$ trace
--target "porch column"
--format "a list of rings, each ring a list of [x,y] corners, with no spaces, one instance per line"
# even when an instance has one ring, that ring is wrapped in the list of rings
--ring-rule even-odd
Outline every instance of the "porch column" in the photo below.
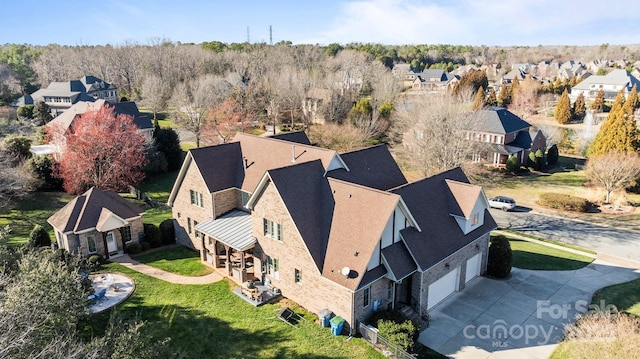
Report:
[[[125,245],[124,230],[123,232],[124,227],[117,228],[120,233],[121,240],[122,244],[122,249],[124,254],[125,253],[126,255],[127,251],[126,244]],[[117,244],[117,241],[116,242]]]
[[[105,259],[109,259],[109,251],[107,245],[106,236],[106,232],[101,232],[103,241],[103,247],[105,255]]]
[[[226,254],[225,267],[227,275],[227,276],[232,275],[231,273],[231,269],[230,250],[231,250],[230,246],[224,244]]]

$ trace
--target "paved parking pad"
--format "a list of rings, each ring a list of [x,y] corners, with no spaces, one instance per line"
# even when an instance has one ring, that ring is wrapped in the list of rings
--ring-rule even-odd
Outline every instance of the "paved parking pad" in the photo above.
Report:
[[[463,291],[454,294],[430,311],[430,326],[420,334],[419,342],[443,354],[453,358],[547,358],[561,339],[564,325],[572,323],[577,315],[589,309],[591,297],[595,290],[613,284],[625,282],[640,277],[640,271],[598,260],[584,268],[571,271],[536,271],[513,268],[511,276],[508,280],[498,280],[481,277],[470,282]]]

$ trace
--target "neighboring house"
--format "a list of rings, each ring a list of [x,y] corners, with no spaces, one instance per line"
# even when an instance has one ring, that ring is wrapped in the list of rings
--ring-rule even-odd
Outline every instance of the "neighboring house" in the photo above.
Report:
[[[498,107],[490,107],[487,109],[480,110],[474,113],[475,118],[475,127],[466,134],[468,139],[486,144],[473,157],[474,162],[492,163],[495,166],[505,165],[508,157],[515,155],[519,159],[521,164],[526,164],[528,154],[539,149],[546,150],[546,140],[542,131],[534,130],[530,124],[511,112],[504,108]]]
[[[302,101],[302,107],[304,115],[311,119],[311,123],[316,124],[325,124],[326,120],[323,114],[323,106],[328,104],[331,100],[331,90],[327,89],[318,88],[314,88],[307,91],[305,97]]]
[[[410,64],[397,64],[393,66],[392,72],[393,76],[398,80],[402,82],[403,87],[412,87],[413,82],[417,76],[416,72],[412,69]]]
[[[443,92],[447,90],[448,86],[453,84],[459,80],[459,76],[450,74],[441,69],[427,69],[420,73],[416,74],[416,77],[413,82],[412,89],[416,91],[435,92]]]
[[[578,62],[574,64],[570,67],[561,67],[558,73],[557,78],[569,80],[574,77],[577,78],[581,78],[585,79],[585,78],[590,76],[590,73],[587,72],[587,68],[582,64]]]
[[[128,115],[133,117],[134,123],[138,129],[146,135],[148,139],[152,139],[153,129],[153,125],[148,114],[144,114],[140,112],[135,102],[126,102],[110,103],[102,99],[94,102],[88,102],[82,101],[75,104],[66,111],[49,122],[45,127],[51,135],[49,144],[37,146],[32,146],[31,150],[35,155],[51,154],[58,158],[63,155],[66,145],[66,138],[72,128],[74,121],[87,111],[97,110],[104,106],[112,107],[115,115]]]
[[[613,101],[621,89],[626,96],[631,91],[634,85],[638,87],[640,83],[637,78],[624,69],[615,69],[605,75],[592,75],[577,84],[571,89],[570,98],[573,103],[581,92],[586,100],[590,101],[594,100],[600,90],[603,90],[605,95],[605,99]]]
[[[144,211],[112,191],[103,191],[94,187],[75,198],[48,219],[48,223],[54,228],[57,246],[70,252],[86,256],[97,254],[109,258],[126,252],[127,245],[139,242],[144,235],[142,216]]]
[[[486,271],[489,232],[497,227],[489,212],[487,200],[481,187],[470,184],[461,169],[457,168],[414,183],[408,183],[386,147],[381,145],[342,154],[310,145],[305,133],[299,132],[268,138],[239,133],[231,143],[189,150],[167,202],[172,208],[177,242],[199,250],[202,259],[240,283],[256,278],[277,287],[283,295],[313,312],[328,309],[346,319],[349,328],[353,329],[376,309],[409,305],[422,315],[455,291],[462,290],[468,281]]]
[[[32,104],[38,101],[44,101],[50,108],[53,115],[56,116],[62,113],[68,109],[74,104],[80,101],[92,102],[100,99],[114,103],[118,102],[117,95],[117,88],[113,85],[93,76],[85,76],[80,79],[63,82],[52,82],[47,87],[30,94]],[[26,98],[21,100],[26,104],[28,99]]]

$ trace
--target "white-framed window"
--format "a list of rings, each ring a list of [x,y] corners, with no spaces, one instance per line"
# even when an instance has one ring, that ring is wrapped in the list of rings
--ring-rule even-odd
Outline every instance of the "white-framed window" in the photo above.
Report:
[[[195,190],[190,190],[190,192],[191,204],[199,207],[203,207],[203,197],[202,193],[194,191]]]
[[[195,235],[196,238],[200,238],[201,236],[201,232],[194,228],[198,225],[199,222],[194,220],[193,223]]]
[[[97,248],[94,236],[93,235],[89,235],[86,237],[87,243],[88,253],[95,253],[97,252]]]
[[[389,302],[393,302],[394,288],[394,282],[390,281],[388,283],[387,299]]]
[[[277,258],[273,258],[269,256],[267,256],[265,261],[264,264],[264,270],[266,274],[276,279],[279,279],[279,261]]]
[[[282,225],[265,218],[263,218],[263,227],[264,231],[263,231],[265,236],[275,239],[279,241],[282,241],[283,236],[282,235],[283,232]]]
[[[188,216],[187,221],[188,228],[188,232],[190,235],[192,231],[191,224],[191,220]]]
[[[302,284],[302,274],[301,270],[300,270],[296,268],[295,271],[295,282],[301,284]]]
[[[472,223],[470,224],[474,225],[477,225],[479,221],[479,215],[478,213],[474,213],[472,219]]]
[[[365,308],[369,306],[370,304],[371,299],[370,294],[370,287],[371,286],[367,287],[363,290],[363,307]]]

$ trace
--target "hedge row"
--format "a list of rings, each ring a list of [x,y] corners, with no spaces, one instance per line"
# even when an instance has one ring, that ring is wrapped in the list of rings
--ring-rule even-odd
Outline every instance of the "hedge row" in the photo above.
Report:
[[[546,207],[568,211],[581,212],[588,212],[592,205],[589,201],[583,198],[569,195],[565,194],[551,193],[544,193],[540,195],[539,204]]]

